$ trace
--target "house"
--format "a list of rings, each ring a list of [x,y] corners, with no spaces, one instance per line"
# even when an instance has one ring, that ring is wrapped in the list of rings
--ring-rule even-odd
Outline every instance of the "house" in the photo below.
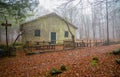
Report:
[[[38,17],[38,18],[28,22],[22,24],[21,26],[21,30],[25,31],[25,32],[22,36],[22,42],[25,43],[27,41],[31,41],[33,43],[39,41],[48,41],[52,43],[55,42],[53,43],[62,44],[63,42],[63,40],[70,39],[71,39],[71,35],[68,29],[67,24],[68,24],[70,29],[74,35],[76,35],[76,31],[77,27],[76,27],[72,24],[65,20],[61,17],[58,15],[54,13],[50,13],[50,14],[45,15],[41,17]]]

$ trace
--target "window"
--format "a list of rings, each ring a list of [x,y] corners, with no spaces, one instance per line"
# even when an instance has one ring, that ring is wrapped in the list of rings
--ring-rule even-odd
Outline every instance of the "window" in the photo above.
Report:
[[[65,35],[63,36],[68,37],[68,31],[65,31]]]
[[[35,34],[33,35],[37,36],[40,36],[40,30],[35,30]]]

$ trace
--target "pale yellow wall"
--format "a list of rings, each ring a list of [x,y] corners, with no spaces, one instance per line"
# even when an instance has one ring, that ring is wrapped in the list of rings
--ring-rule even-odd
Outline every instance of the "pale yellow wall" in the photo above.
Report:
[[[44,41],[42,40],[46,41],[50,41],[50,33],[52,32],[56,32],[56,37],[57,43],[61,43],[64,41],[62,40],[68,39],[72,38],[71,37],[69,32],[69,37],[67,38],[64,37],[64,32],[67,31],[68,31],[68,29],[65,22],[60,19],[59,17],[55,16],[50,16],[48,17],[40,18],[40,19],[33,21],[23,25],[23,29],[25,30],[25,34],[23,36],[23,42],[28,41],[33,41],[31,42],[38,41]],[[41,32],[41,36],[39,37],[34,36],[34,32],[36,29],[40,29]],[[71,31],[75,34],[74,35],[76,34],[76,29],[70,26]]]

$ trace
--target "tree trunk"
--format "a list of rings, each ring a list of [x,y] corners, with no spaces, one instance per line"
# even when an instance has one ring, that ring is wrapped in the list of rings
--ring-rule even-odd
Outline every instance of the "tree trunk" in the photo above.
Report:
[[[73,33],[72,33],[68,23],[65,22],[68,28],[69,33],[70,32],[73,44],[74,49],[75,47],[75,37]]]
[[[108,19],[108,1],[106,0],[106,19],[107,31],[107,45],[109,45],[109,25],[108,22],[109,24]]]
[[[16,42],[21,35],[25,33],[23,32],[18,35],[13,43],[13,48],[15,46]]]

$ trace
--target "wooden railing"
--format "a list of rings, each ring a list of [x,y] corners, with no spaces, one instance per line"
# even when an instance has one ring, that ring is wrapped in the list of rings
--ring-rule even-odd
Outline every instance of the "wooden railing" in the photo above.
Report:
[[[26,43],[26,48],[31,48],[29,49],[33,48],[37,50],[59,50],[58,48],[62,49],[60,50],[68,49],[80,48],[89,47],[99,46],[103,45],[104,42],[100,41],[94,41],[88,40],[84,40],[76,41],[74,44],[72,40],[65,40],[64,39],[63,44],[59,45],[55,44],[50,43],[52,42],[46,41],[37,41],[33,43],[29,41],[27,42]],[[60,48],[61,45],[62,48]],[[58,43],[58,40],[57,41]]]
[[[104,42],[95,40],[96,41],[93,41],[89,40],[85,41],[81,40],[83,41],[77,41],[76,43],[76,47],[91,47],[98,46],[102,46]]]
[[[49,49],[55,49],[55,44],[51,44],[51,42],[43,41],[39,42],[35,42],[37,43],[33,46],[38,50],[42,50]]]
[[[95,41],[88,40],[84,40],[76,41],[74,44],[72,40],[65,40],[64,43],[63,47],[64,45],[64,49],[78,48],[91,47],[98,46],[102,46],[104,42],[95,40]]]
[[[37,41],[33,43],[31,41],[27,41],[26,44],[26,46],[24,47],[29,48],[35,48],[37,50],[43,50],[54,49],[55,51],[55,44],[51,44],[50,42],[44,41]]]
[[[75,47],[75,45],[72,40],[64,40],[63,43],[63,49],[71,49]]]

